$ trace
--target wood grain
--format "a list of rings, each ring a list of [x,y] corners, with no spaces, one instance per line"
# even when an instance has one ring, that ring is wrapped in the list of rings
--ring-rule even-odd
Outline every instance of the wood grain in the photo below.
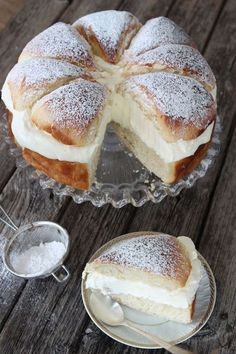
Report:
[[[23,6],[25,4],[26,0],[0,0],[0,10],[1,8],[0,15],[0,31],[4,28],[9,21],[16,15]]]
[[[236,291],[235,277],[236,267],[234,256],[236,247],[233,235],[235,228],[235,155],[236,151],[234,121],[236,114],[236,102],[234,98],[234,85],[236,78],[235,52],[236,46],[235,36],[236,26],[234,15],[236,11],[236,4],[234,0],[208,0],[203,3],[193,0],[162,1],[147,0],[144,5],[133,1],[113,1],[112,6],[129,10],[144,20],[165,13],[189,31],[201,48],[217,76],[218,84],[219,111],[224,123],[221,152],[214,166],[192,189],[183,191],[178,198],[166,198],[159,206],[149,203],[138,209],[128,206],[117,211],[108,205],[98,210],[87,203],[80,206],[54,196],[48,191],[43,191],[35,180],[29,178],[29,170],[17,170],[7,184],[7,176],[12,173],[11,169],[6,173],[1,167],[8,168],[4,153],[0,159],[0,170],[4,173],[0,177],[0,187],[6,185],[1,196],[2,202],[17,222],[24,219],[28,221],[38,218],[57,220],[70,231],[72,246],[67,263],[72,272],[71,280],[61,287],[51,279],[39,281],[26,282],[13,277],[6,273],[0,264],[1,277],[0,282],[0,328],[2,332],[0,338],[1,354],[8,353],[116,353],[143,354],[149,352],[124,346],[113,341],[93,325],[86,314],[82,304],[80,292],[80,280],[82,269],[92,253],[105,242],[127,231],[148,230],[157,230],[177,235],[184,234],[192,237],[197,243],[202,254],[207,258],[216,275],[218,290],[218,297],[216,309],[208,325],[187,343],[197,353],[213,353],[232,354],[236,351],[235,344],[235,303],[234,298]],[[63,7],[59,9],[56,5],[60,2],[53,0],[57,15],[50,14],[48,19],[44,20],[39,4],[35,13],[39,12],[41,20],[35,19],[37,28],[41,27],[40,20],[45,24],[60,16],[64,21],[69,22],[86,13],[111,7],[109,1],[74,1],[70,4],[63,2]],[[21,26],[26,29],[25,25],[20,23],[14,25],[14,34],[8,31],[9,38],[5,38],[4,49],[0,51],[6,60],[9,43],[16,46],[14,35]],[[19,41],[23,44],[26,33],[22,33]],[[9,232],[4,228],[4,237],[9,237]],[[17,20],[28,19],[21,14]],[[0,251],[4,243],[3,237],[0,243]],[[15,50],[10,48],[10,53],[14,56]],[[42,1],[44,10],[47,2]],[[161,354],[165,351],[152,351]]]

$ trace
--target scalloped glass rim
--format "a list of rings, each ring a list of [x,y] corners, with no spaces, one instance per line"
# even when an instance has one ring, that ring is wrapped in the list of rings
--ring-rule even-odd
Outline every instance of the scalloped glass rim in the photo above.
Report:
[[[165,184],[157,177],[144,168],[138,161],[117,138],[114,138],[114,131],[111,125],[106,135],[101,153],[101,157],[96,175],[96,180],[92,185],[90,190],[86,191],[77,189],[67,186],[61,184],[37,171],[32,168],[31,178],[38,178],[42,189],[51,188],[56,195],[65,196],[71,196],[75,202],[79,204],[89,200],[95,206],[99,207],[108,203],[112,204],[115,208],[120,208],[127,204],[131,203],[134,207],[140,207],[150,200],[154,203],[159,203],[167,196],[177,196],[183,189],[192,187],[198,179],[203,177],[214,161],[220,147],[220,139],[221,125],[219,117],[217,118],[211,145],[206,155],[199,165],[193,172],[174,184]],[[3,133],[5,140],[1,142],[0,147],[1,149],[4,145],[8,145],[10,154],[16,158],[16,163],[17,167],[25,168],[29,167],[23,158],[21,153],[21,149],[12,143],[8,135],[6,115],[4,119],[0,120],[0,129]],[[123,168],[118,170],[118,175],[115,170],[114,176],[116,183],[109,183],[109,178],[112,178],[112,167],[109,173],[103,171],[101,166],[105,166],[110,163],[109,154],[114,152],[118,153],[123,163],[128,165]],[[128,177],[128,182],[123,180],[119,182],[120,174],[125,171],[126,179],[128,170],[132,171]]]

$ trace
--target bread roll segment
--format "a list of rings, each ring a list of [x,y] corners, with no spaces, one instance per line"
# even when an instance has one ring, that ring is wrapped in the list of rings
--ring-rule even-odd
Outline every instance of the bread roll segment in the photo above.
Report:
[[[124,68],[126,75],[137,74],[160,71],[168,71],[186,76],[189,76],[195,79],[201,83],[211,92],[216,86],[216,81],[212,71],[206,60],[205,60],[197,49],[186,45],[174,44],[168,44],[148,51],[136,56],[126,56],[121,63]]]
[[[195,43],[184,30],[168,18],[162,16],[155,18],[149,20],[142,26],[140,30],[137,34],[133,39],[125,55],[129,56],[138,55],[158,47],[163,46],[169,44],[182,44],[191,46],[195,47]]]
[[[93,13],[85,16],[77,20],[73,25],[90,44],[92,46],[94,53],[109,63],[117,63],[120,57],[128,46],[132,38],[141,26],[141,25],[136,17],[127,11],[121,11],[109,10]]]
[[[216,118],[216,104],[211,94],[199,83],[191,78],[168,72],[158,72],[133,76],[122,82],[117,90],[122,94],[128,94],[147,112],[148,118],[156,123],[156,128],[160,131],[163,138],[168,142],[175,142],[180,139],[189,140],[197,138]]]
[[[73,81],[68,84],[57,89],[45,96],[34,105],[32,111],[32,120],[37,127],[51,134],[56,139],[64,144],[79,146],[86,145],[93,142],[97,133],[98,127],[102,119],[101,115],[106,102],[107,90],[102,84],[96,82],[83,79],[79,79]]]
[[[85,72],[85,70],[75,65],[55,59],[43,58],[34,58],[19,63],[14,66],[8,75],[7,82],[10,89],[14,108],[17,110],[23,110],[33,106],[32,105],[42,97],[61,86],[76,78],[89,76],[89,74]]]
[[[84,16],[71,25],[60,22],[53,25],[39,34],[26,45],[21,54],[18,62],[8,75],[2,90],[2,96],[7,108],[12,114],[11,130],[17,144],[22,147],[23,155],[28,162],[47,175],[60,182],[76,188],[89,189],[94,178],[98,159],[107,124],[113,120],[119,136],[142,163],[165,183],[174,183],[192,171],[200,162],[207,151],[212,137],[216,116],[216,104],[215,100],[216,86],[215,78],[208,64],[195,47],[194,42],[182,29],[169,19],[162,17],[149,20],[142,26],[136,17],[125,11],[108,10]]]
[[[72,26],[61,22],[59,22],[46,29],[35,37],[26,45],[21,54],[18,60],[20,62],[27,60],[31,58],[38,58],[42,57],[51,58],[67,61],[73,64],[79,65],[91,69],[95,68],[93,62],[92,55],[89,44],[86,42]]]

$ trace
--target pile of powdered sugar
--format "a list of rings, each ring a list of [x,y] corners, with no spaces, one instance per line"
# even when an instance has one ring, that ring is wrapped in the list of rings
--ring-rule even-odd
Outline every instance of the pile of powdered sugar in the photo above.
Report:
[[[12,253],[10,261],[14,269],[18,274],[33,275],[37,275],[45,273],[48,270],[54,267],[60,260],[65,253],[66,249],[63,243],[56,241],[42,243],[38,246],[33,246],[25,251],[21,253]]]

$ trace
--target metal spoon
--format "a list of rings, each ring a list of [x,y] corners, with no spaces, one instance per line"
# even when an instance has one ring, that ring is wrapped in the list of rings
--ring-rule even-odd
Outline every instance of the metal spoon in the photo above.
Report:
[[[106,324],[112,326],[121,326],[119,325],[125,326],[142,335],[150,340],[154,343],[159,345],[173,354],[193,354],[193,352],[181,348],[171,344],[158,337],[148,333],[135,326],[133,323],[125,319],[123,310],[119,303],[115,301],[109,296],[96,292],[92,292],[90,296],[90,304],[93,314],[100,320]]]

